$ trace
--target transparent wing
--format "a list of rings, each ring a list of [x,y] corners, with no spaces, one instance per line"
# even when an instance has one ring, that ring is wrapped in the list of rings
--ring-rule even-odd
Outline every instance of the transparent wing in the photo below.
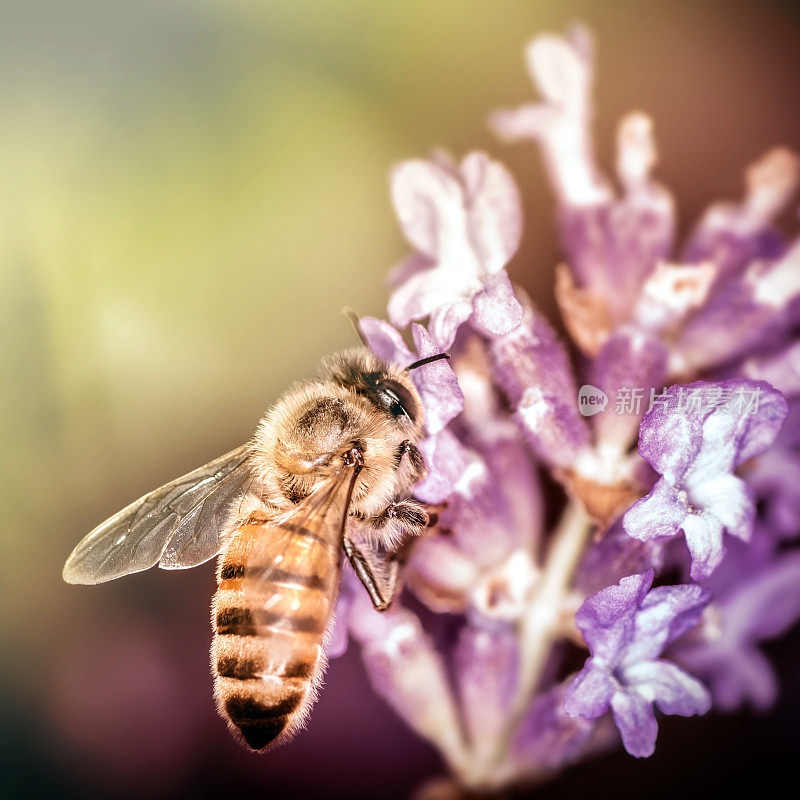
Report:
[[[266,629],[295,631],[322,636],[330,618],[338,586],[341,545],[353,488],[359,470],[346,465],[328,483],[292,511],[266,524],[261,531],[248,540],[244,539],[242,552],[226,551],[225,559],[243,566],[241,589],[244,605],[248,610],[248,622],[258,634]]]
[[[163,568],[174,569],[197,566],[218,554],[222,545],[220,537],[231,501],[243,492],[252,477],[248,462],[249,450],[245,445],[143,496],[94,529],[78,544],[69,557],[62,572],[65,582],[77,584],[97,584],[150,568],[157,563]]]

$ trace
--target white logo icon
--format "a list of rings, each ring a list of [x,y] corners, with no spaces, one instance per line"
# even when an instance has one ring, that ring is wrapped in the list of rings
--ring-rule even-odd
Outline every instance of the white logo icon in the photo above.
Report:
[[[578,410],[583,416],[588,417],[596,414],[604,410],[608,403],[608,397],[603,391],[592,385],[587,384],[580,387],[578,394]]]

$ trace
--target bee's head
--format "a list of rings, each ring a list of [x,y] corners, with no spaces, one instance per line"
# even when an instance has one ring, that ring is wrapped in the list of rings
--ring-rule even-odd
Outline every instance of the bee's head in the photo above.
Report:
[[[324,360],[321,365],[322,377],[352,391],[368,400],[374,408],[384,414],[400,427],[412,434],[420,434],[424,421],[424,410],[418,393],[407,370],[390,364],[364,348],[355,348],[331,356]]]

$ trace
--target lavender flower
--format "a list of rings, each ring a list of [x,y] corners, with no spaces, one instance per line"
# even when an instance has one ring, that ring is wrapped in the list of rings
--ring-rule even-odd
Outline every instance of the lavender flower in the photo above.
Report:
[[[671,387],[657,406],[647,413],[640,426],[639,452],[662,476],[647,496],[633,505],[625,514],[624,524],[627,534],[643,540],[676,535],[682,528],[692,557],[692,578],[698,580],[709,576],[724,556],[723,530],[744,540],[750,539],[755,511],[752,492],[744,481],[732,473],[739,464],[766,449],[774,440],[787,412],[787,403],[780,393],[764,382],[730,380],[719,383],[698,382],[681,387]]]
[[[572,716],[598,717],[611,708],[626,750],[636,757],[650,756],[654,750],[657,726],[653,712],[653,702],[665,713],[686,716],[705,713],[710,707],[710,696],[702,684],[673,664],[658,658],[667,645],[695,626],[710,598],[710,593],[695,585],[664,587],[650,590],[654,574],[650,572],[623,578],[618,585],[606,588],[587,599],[576,615],[576,622],[592,654],[585,667],[570,686],[566,694],[565,709]]]
[[[748,170],[744,200],[712,205],[682,245],[676,243],[673,196],[653,175],[657,155],[652,122],[641,112],[624,117],[617,136],[616,183],[595,162],[591,134],[592,38],[578,26],[566,37],[538,36],[525,52],[541,101],[493,114],[491,124],[506,140],[531,139],[541,147],[558,204],[559,231],[566,259],[556,270],[554,291],[567,332],[583,358],[575,370],[568,345],[505,272],[521,238],[523,215],[517,190],[507,170],[484,153],[471,153],[459,164],[442,155],[401,163],[392,174],[392,197],[404,234],[415,251],[393,274],[387,321],[362,319],[361,330],[374,352],[402,366],[447,348],[454,358],[415,369],[414,379],[425,407],[428,437],[420,444],[428,474],[411,491],[431,508],[432,526],[403,549],[402,593],[386,616],[376,614],[359,585],[345,580],[331,647],[341,651],[346,627],[359,644],[373,686],[411,727],[439,750],[457,785],[484,792],[546,777],[619,741],[638,758],[653,753],[657,730],[655,711],[686,716],[738,705],[747,698],[760,707],[775,698],[776,684],[758,643],[782,633],[800,617],[800,555],[794,542],[800,532],[800,354],[796,331],[800,301],[800,239],[791,241],[774,224],[798,183],[799,160],[786,150],[773,150]],[[581,673],[571,675],[564,642],[590,651]],[[650,587],[666,570],[686,576],[684,585]],[[429,326],[411,325],[415,355],[400,328],[427,318]],[[543,520],[557,516],[549,532]]]
[[[518,247],[522,228],[522,217],[517,189],[509,173],[498,163],[490,160],[484,153],[469,154],[458,166],[442,153],[430,161],[407,161],[395,169],[392,176],[392,198],[406,238],[417,252],[403,263],[391,278],[395,288],[389,304],[389,315],[394,324],[404,327],[412,320],[430,316],[430,327],[433,338],[441,350],[449,349],[460,325],[470,319],[479,329],[498,334],[507,333],[519,324],[522,313],[504,268]]]

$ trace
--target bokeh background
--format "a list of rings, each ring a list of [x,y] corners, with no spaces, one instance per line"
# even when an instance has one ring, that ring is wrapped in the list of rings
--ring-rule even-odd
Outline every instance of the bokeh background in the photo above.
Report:
[[[208,603],[214,587],[212,564],[184,573],[151,572],[95,588],[65,586],[59,575],[65,557],[83,534],[132,498],[246,440],[264,408],[294,379],[308,375],[321,355],[354,342],[340,306],[380,316],[385,306],[384,276],[405,250],[389,204],[386,173],[392,164],[442,145],[457,154],[484,147],[511,167],[522,188],[527,220],[524,244],[509,272],[554,319],[551,289],[558,254],[550,193],[535,149],[502,146],[485,127],[487,112],[533,96],[520,55],[529,36],[583,19],[596,33],[599,66],[597,131],[600,157],[610,165],[615,124],[623,112],[640,107],[654,117],[661,155],[659,175],[677,194],[684,229],[709,201],[741,192],[741,168],[776,142],[800,149],[800,17],[789,3],[532,0],[449,0],[445,3],[380,0],[193,0],[4,0],[0,4],[0,705],[0,797],[199,797],[251,791],[273,796],[398,798],[441,768],[434,752],[408,732],[370,691],[355,652],[333,663],[309,729],[288,746],[258,759],[235,745],[213,709],[208,658]],[[798,753],[800,637],[796,634],[770,650],[781,675],[782,703],[772,714],[663,720],[657,754],[643,763],[619,753],[581,767],[536,793],[542,798],[616,794],[619,798],[716,795],[794,766]]]

